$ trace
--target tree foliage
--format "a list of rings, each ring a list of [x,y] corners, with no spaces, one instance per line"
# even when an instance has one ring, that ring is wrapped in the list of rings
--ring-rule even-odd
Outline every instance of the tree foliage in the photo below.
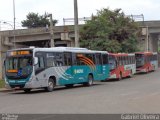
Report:
[[[29,13],[26,17],[26,20],[24,20],[21,22],[23,27],[33,28],[38,27],[45,27],[46,25],[50,25],[50,21],[49,18],[46,13],[43,15],[39,15],[38,13],[34,13],[33,12]],[[53,23],[54,26],[57,22],[57,20],[54,20],[52,21]]]
[[[137,41],[138,25],[132,20],[128,17],[127,18],[123,12],[121,12],[121,9],[116,9],[113,11],[112,11],[107,8],[108,9],[103,9],[99,11],[97,11],[97,15],[92,15],[92,19],[86,22],[86,23],[80,31],[81,37],[80,43],[81,47],[86,47],[91,49],[102,50],[106,50],[110,52],[132,52],[137,51],[137,46],[136,48]]]

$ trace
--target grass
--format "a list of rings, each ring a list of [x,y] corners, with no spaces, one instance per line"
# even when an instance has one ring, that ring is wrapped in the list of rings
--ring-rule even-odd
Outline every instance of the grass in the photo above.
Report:
[[[5,81],[4,80],[0,80],[0,88],[4,88],[5,86]]]

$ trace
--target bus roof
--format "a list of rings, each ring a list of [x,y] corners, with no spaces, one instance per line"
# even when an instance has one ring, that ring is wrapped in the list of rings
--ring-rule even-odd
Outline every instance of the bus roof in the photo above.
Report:
[[[88,53],[107,53],[108,55],[108,52],[106,51],[102,51],[90,50],[86,48],[71,47],[59,47],[45,48],[39,48],[32,47],[28,48],[21,48],[9,50],[7,51],[11,51],[24,50],[32,50],[36,52],[39,51],[43,51],[48,52],[46,51],[50,52],[54,52],[52,51],[59,52],[66,52],[64,51],[69,52],[73,52],[77,53],[75,52]]]
[[[147,55],[156,55],[158,53],[156,52],[137,52],[134,54],[138,54]]]
[[[132,53],[108,53],[111,55],[116,56],[114,57],[127,56],[134,56],[136,54]]]

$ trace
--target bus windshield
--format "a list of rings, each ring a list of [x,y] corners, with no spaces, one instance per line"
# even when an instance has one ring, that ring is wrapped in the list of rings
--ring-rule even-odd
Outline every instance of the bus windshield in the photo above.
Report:
[[[142,54],[136,54],[136,66],[139,67],[144,65],[144,62],[145,58],[144,60],[144,55]]]
[[[10,78],[24,78],[31,74],[32,70],[32,63],[33,61],[31,56],[22,56],[20,57],[8,57],[5,62],[6,69],[5,67],[6,72],[6,76]]]

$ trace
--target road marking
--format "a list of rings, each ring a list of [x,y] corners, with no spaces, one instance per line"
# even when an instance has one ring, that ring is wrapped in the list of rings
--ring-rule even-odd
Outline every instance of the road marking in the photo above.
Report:
[[[135,91],[133,92],[120,94],[120,96],[127,96],[139,93],[139,91]]]

